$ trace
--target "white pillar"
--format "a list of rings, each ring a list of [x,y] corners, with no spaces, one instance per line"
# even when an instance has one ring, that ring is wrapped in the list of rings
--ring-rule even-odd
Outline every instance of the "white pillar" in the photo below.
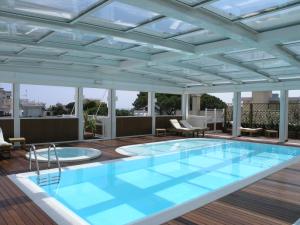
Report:
[[[151,116],[152,120],[152,135],[155,135],[156,123],[155,106],[156,101],[155,96],[155,92],[148,92],[148,116]]]
[[[18,83],[13,83],[13,111],[14,129],[14,137],[20,137],[20,84]]]
[[[116,99],[116,91],[115,89],[111,89],[109,90],[108,107],[108,113],[110,120],[110,137],[108,138],[112,139],[116,138]]]
[[[279,142],[282,143],[288,141],[288,90],[281,90],[280,93],[280,118],[279,135]]]
[[[241,121],[241,92],[234,92],[233,103],[233,118],[232,131],[232,135],[233,137],[237,137],[240,136],[241,132],[240,133]]]
[[[182,118],[183,120],[187,120],[189,115],[189,94],[182,94],[181,99],[181,104]]]
[[[75,115],[78,119],[78,140],[84,140],[84,123],[83,106],[83,89],[82,87],[78,87],[77,89],[76,87],[75,102]]]

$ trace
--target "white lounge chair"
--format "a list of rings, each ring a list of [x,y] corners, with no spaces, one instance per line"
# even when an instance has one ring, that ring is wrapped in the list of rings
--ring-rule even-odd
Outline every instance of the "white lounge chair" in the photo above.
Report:
[[[207,132],[208,128],[207,126],[199,127],[194,127],[186,120],[181,120],[180,123],[185,127],[190,129],[194,129],[197,133],[197,136],[199,136],[199,132],[202,132],[202,136],[204,137],[205,133],[206,130]]]
[[[0,152],[2,156],[4,152],[5,155],[9,155],[7,156],[10,157],[10,152],[12,144],[5,141],[4,138],[2,129],[0,127]]]
[[[184,133],[191,133],[194,137],[194,133],[197,131],[195,129],[183,127],[181,125],[177,119],[170,119],[170,122],[177,133],[183,134]]]

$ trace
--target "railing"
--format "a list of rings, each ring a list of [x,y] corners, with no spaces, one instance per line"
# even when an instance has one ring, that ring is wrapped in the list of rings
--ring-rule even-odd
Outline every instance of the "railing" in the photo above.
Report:
[[[48,170],[51,166],[51,150],[53,150],[55,154],[55,158],[57,166],[59,172],[58,175],[46,175],[45,177],[41,177],[39,163],[36,150],[36,147],[33,145],[30,146],[29,155],[29,170],[32,171],[32,153],[34,156],[35,164],[37,177],[37,181],[38,185],[43,186],[48,185],[57,184],[60,182],[61,174],[61,167],[59,159],[57,152],[56,147],[54,144],[50,144],[48,148],[48,161],[47,159],[48,166]]]

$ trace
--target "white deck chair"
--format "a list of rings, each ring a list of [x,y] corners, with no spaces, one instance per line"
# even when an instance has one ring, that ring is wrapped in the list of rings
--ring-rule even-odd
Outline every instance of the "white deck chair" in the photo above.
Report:
[[[3,146],[11,146],[11,144],[5,141],[4,138],[2,128],[0,128],[0,147]]]
[[[177,119],[170,119],[170,122],[175,130],[177,130],[175,131],[182,134],[185,133],[192,133],[194,137],[194,132],[197,130],[193,129],[184,127],[182,127]]]
[[[201,127],[194,127],[186,120],[181,120],[180,123],[185,127],[190,129],[194,129],[197,133],[198,136],[199,132],[202,132],[202,136],[206,135],[205,134],[205,131],[209,130],[208,129],[208,127],[203,124],[203,126]]]

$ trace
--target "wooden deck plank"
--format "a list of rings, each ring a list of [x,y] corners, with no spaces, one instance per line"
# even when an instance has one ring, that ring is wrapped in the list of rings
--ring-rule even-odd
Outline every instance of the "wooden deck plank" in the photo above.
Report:
[[[260,225],[282,225],[293,224],[300,216],[300,163],[297,163],[257,182],[241,190],[227,196],[166,223],[164,225],[226,225],[230,224],[239,225],[251,225],[255,224]],[[24,157],[25,151],[20,150],[12,152],[12,159],[0,160],[0,225],[20,225],[24,224],[28,225],[55,224],[51,219],[5,176],[9,174],[24,172],[28,171],[28,162]],[[101,141],[74,143],[66,144],[63,146],[77,146],[101,149],[103,153],[101,158],[90,161],[92,162],[110,160],[125,157],[115,152],[115,148],[126,145],[154,142],[181,138],[179,137],[162,137],[142,136],[140,137]],[[63,166],[73,165],[75,163],[67,163]],[[45,165],[40,168],[46,168]]]

